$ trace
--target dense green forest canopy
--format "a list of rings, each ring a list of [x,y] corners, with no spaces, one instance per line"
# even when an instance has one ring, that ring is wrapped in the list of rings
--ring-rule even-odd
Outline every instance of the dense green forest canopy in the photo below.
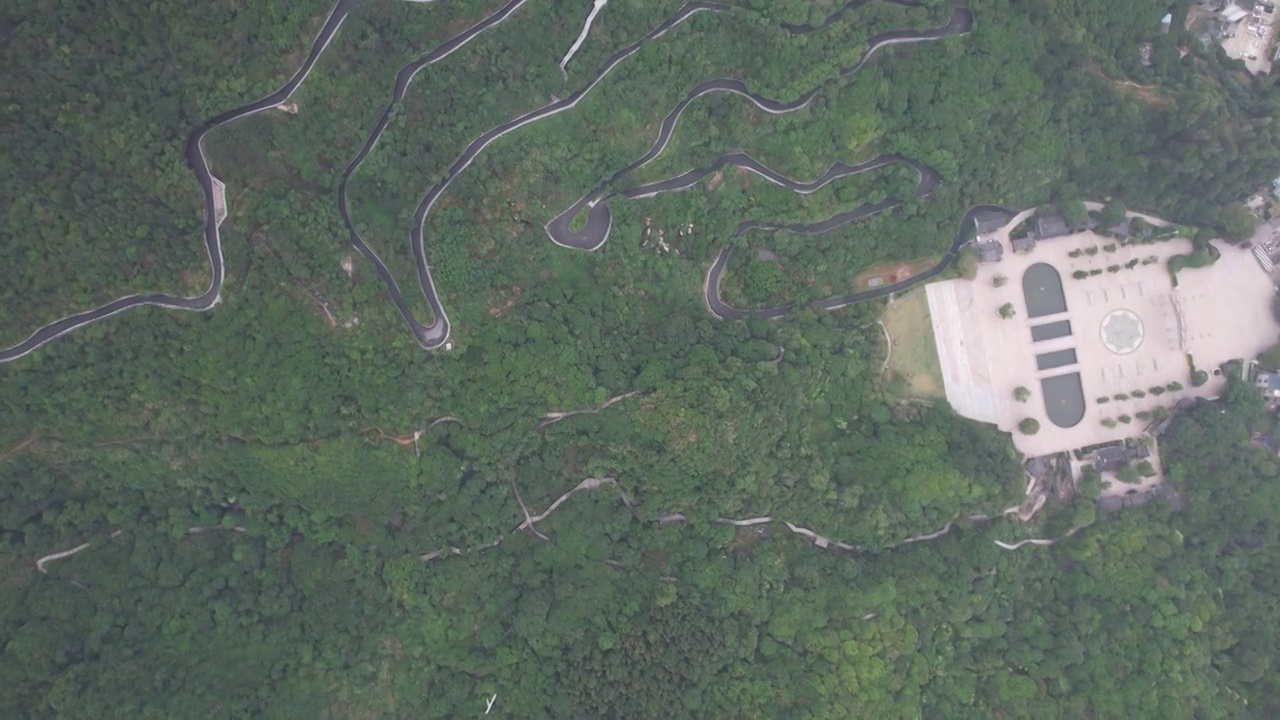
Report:
[[[878,263],[940,256],[968,206],[1115,198],[1185,223],[1222,226],[1224,210],[1280,168],[1278,90],[1180,32],[1158,34],[1163,7],[1139,0],[972,1],[972,34],[884,49],[856,73],[834,80],[879,32],[939,27],[952,12],[944,3],[853,3],[826,27],[795,37],[785,25],[820,25],[841,6],[830,2],[734,0],[732,13],[700,13],[628,58],[576,107],[495,142],[455,182],[426,221],[427,253],[455,330],[450,352],[423,353],[405,332],[381,281],[351,248],[334,200],[341,174],[389,100],[396,70],[501,8],[499,0],[367,1],[353,11],[287,109],[218,128],[205,146],[227,190],[223,303],[207,314],[141,308],[95,323],[0,369],[0,717],[452,717],[478,715],[495,692],[494,717],[1269,717],[1280,713],[1277,460],[1253,436],[1272,429],[1256,394],[1243,384],[1178,416],[1162,446],[1171,481],[1187,496],[1185,513],[1154,505],[1099,518],[1089,497],[1051,506],[1030,525],[991,516],[1022,499],[1025,478],[1008,437],[935,406],[901,402],[882,374],[881,302],[769,321],[714,321],[699,297],[705,266],[725,243],[775,252],[776,263],[737,252],[726,282],[748,304],[779,305],[847,291],[855,275]],[[9,345],[49,320],[134,291],[200,292],[208,283],[200,196],[181,155],[187,133],[209,118],[274,90],[297,66],[331,7],[325,3],[18,3],[4,6],[3,226],[0,343]],[[407,229],[422,194],[477,134],[584,86],[607,56],[651,31],[683,3],[612,0],[563,76],[556,65],[577,34],[589,4],[535,0],[418,76],[350,190],[354,220],[406,288],[415,276]],[[822,236],[733,232],[740,221],[807,222],[905,191],[916,179],[896,165],[800,197],[733,170],[690,191],[615,204],[612,240],[595,254],[553,247],[541,225],[648,149],[661,119],[699,81],[731,76],[782,102],[827,83],[805,110],[772,117],[733,95],[708,96],[689,108],[665,154],[623,181],[649,183],[742,149],[795,179],[895,151],[934,166],[945,181],[933,195]],[[1004,550],[993,543],[1074,532],[1055,546]],[[641,242],[645,227],[661,228],[677,252],[658,253]],[[855,549],[820,551],[786,523]],[[1155,43],[1151,68],[1138,62],[1138,44]]]

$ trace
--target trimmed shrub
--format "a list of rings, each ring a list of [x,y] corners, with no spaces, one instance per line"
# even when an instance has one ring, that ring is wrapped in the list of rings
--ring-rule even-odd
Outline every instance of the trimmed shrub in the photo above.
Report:
[[[1100,397],[1095,400],[1096,404],[1104,404],[1110,401],[1110,397],[1103,396],[1105,397]]]
[[[1116,421],[1110,418],[1106,418],[1101,421],[1101,423],[1104,427],[1111,428],[1115,428],[1117,424]]]
[[[1166,389],[1172,392],[1182,391],[1183,387],[1180,383],[1175,381],[1167,384]]]
[[[1102,247],[1105,252],[1111,253],[1115,252],[1117,247],[1115,243],[1110,243]]]
[[[1077,270],[1072,273],[1072,277],[1078,280],[1087,278],[1090,274],[1086,271],[1082,270]]]
[[[1117,401],[1123,401],[1129,399],[1129,395],[1124,393],[1118,393],[1112,397]]]
[[[1135,413],[1136,419],[1143,421],[1147,421],[1151,419],[1151,413],[1148,411],[1140,411]]]
[[[1146,396],[1145,392],[1141,390],[1135,390],[1130,393],[1130,396],[1134,398],[1142,398]]]
[[[1034,435],[1039,431],[1040,425],[1038,421],[1033,418],[1025,418],[1019,423],[1018,427],[1021,432],[1026,435]]]
[[[1119,422],[1127,424],[1132,421],[1132,417],[1126,414],[1122,414],[1117,419]]]

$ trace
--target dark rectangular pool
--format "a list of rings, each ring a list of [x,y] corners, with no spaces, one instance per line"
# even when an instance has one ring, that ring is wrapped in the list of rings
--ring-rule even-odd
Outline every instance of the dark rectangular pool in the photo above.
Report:
[[[1066,349],[1058,351],[1036,355],[1036,359],[1037,365],[1039,370],[1048,370],[1078,363],[1075,349]]]
[[[1078,424],[1084,416],[1085,404],[1080,373],[1074,372],[1064,375],[1041,379],[1042,396],[1049,419],[1058,427],[1067,428]]]
[[[1022,280],[1022,286],[1029,317],[1034,318],[1065,312],[1067,308],[1060,274],[1054,267],[1045,263],[1035,263],[1025,270]]]
[[[1069,320],[1064,320],[1031,327],[1033,342],[1039,342],[1068,336],[1072,334],[1071,326]]]

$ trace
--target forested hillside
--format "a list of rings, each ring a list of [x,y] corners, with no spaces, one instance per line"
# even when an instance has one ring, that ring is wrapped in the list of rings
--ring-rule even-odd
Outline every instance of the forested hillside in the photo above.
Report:
[[[1186,223],[1222,226],[1224,208],[1280,170],[1280,92],[1186,37],[1158,35],[1159,8],[1144,2],[974,0],[972,33],[881,48],[853,73],[873,37],[943,27],[956,12],[945,3],[734,1],[647,40],[571,108],[492,143],[450,185],[423,221],[424,251],[453,328],[447,351],[423,352],[389,299],[388,284],[355,249],[335,201],[345,171],[391,101],[397,71],[502,10],[511,16],[418,72],[348,189],[353,226],[385,262],[414,313],[427,320],[410,234],[421,198],[480,133],[588,87],[606,58],[649,35],[684,3],[611,0],[562,76],[557,65],[577,35],[590,3],[368,0],[353,9],[289,104],[215,129],[204,142],[213,173],[227,185],[222,302],[206,313],[139,307],[82,327],[0,370],[0,717],[465,717],[485,713],[495,717],[843,717],[1271,717],[1280,714],[1277,459],[1249,440],[1270,421],[1247,386],[1179,416],[1163,444],[1170,476],[1189,501],[1181,514],[1154,505],[1099,518],[1089,497],[1052,506],[1027,525],[999,514],[1022,499],[1026,480],[1008,437],[937,406],[900,400],[883,375],[882,300],[746,323],[712,318],[701,295],[705,271],[722,246],[751,247],[730,261],[725,293],[746,306],[778,306],[851,291],[854,276],[879,263],[941,256],[970,206],[1113,197]],[[202,293],[210,282],[200,193],[182,154],[189,133],[214,116],[270,93],[296,71],[332,7],[324,2],[40,4],[24,0],[0,9],[6,27],[1,222],[0,345],[12,345],[49,321],[132,292]],[[688,191],[614,203],[610,241],[595,253],[556,247],[542,226],[602,182],[614,191],[674,176],[740,150],[788,177],[810,182],[832,166],[897,152],[935,168],[943,184],[926,197],[911,198],[916,173],[896,164],[800,196],[730,167]],[[692,102],[657,160],[618,176],[653,144],[662,120],[699,82],[720,76],[784,104],[818,90],[805,108],[776,116],[729,92]],[[806,223],[888,197],[904,204],[822,235],[736,231],[740,222]],[[1065,535],[1055,546],[1003,550],[993,542]],[[1141,41],[1156,42],[1153,67],[1136,63]]]

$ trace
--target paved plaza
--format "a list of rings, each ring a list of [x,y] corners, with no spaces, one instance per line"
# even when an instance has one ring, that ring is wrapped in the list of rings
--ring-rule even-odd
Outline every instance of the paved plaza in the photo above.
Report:
[[[1186,355],[1191,354],[1198,368],[1213,373],[1220,364],[1235,358],[1249,360],[1278,341],[1280,329],[1269,308],[1275,288],[1250,251],[1218,242],[1222,257],[1211,267],[1181,271],[1175,288],[1166,269],[1169,256],[1192,251],[1187,239],[1127,246],[1087,231],[1039,242],[1029,253],[1012,253],[1006,229],[996,236],[1006,246],[1002,261],[980,264],[975,280],[956,279],[928,285],[927,292],[947,399],[959,415],[990,423],[1012,433],[1016,447],[1030,457],[1136,436],[1147,423],[1136,418],[1136,413],[1171,406],[1181,397],[1216,397],[1226,380],[1214,375],[1204,387],[1191,388]],[[1184,390],[1100,403],[1098,399],[1131,394],[1173,382],[1182,383]],[[1038,420],[1041,430],[1033,436],[1017,432],[1018,422],[1029,417]],[[1016,387],[1028,388],[1032,394],[1025,404],[1013,398]],[[1125,415],[1134,419],[1109,429],[1102,422]],[[1071,251],[1097,247],[1096,254],[1071,258]],[[1016,314],[1005,320],[997,312],[1007,302]],[[1075,280],[1073,272],[1101,270],[1101,274]],[[1000,288],[992,281],[999,275],[1008,279]],[[1082,396],[1073,389],[1076,374]],[[1062,285],[1059,296],[1053,270]]]

